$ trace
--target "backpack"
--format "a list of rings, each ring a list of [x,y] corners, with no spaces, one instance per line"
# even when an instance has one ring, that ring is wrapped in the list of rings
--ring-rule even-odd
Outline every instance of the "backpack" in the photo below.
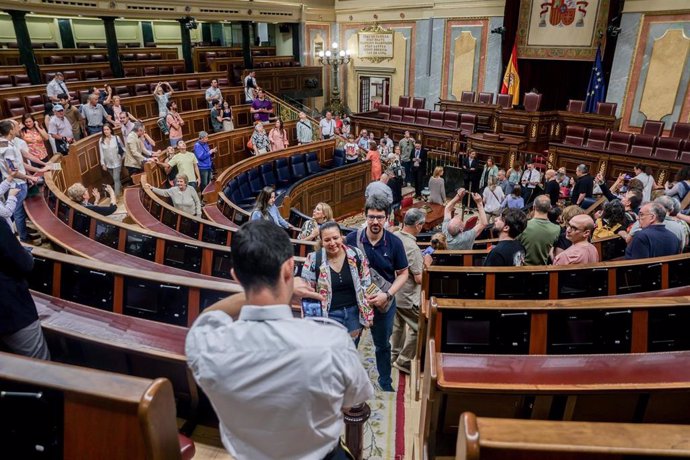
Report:
[[[614,236],[616,236],[616,231],[622,226],[619,224],[617,224],[612,227],[605,226],[602,220],[598,219],[596,223],[596,227],[593,233],[593,238],[598,239]]]

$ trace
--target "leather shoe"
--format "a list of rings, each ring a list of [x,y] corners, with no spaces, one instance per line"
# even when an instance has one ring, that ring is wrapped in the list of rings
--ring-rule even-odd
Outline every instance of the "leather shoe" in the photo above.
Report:
[[[399,364],[397,361],[392,363],[392,366],[399,370],[401,372],[408,375],[412,372],[411,371],[410,364],[405,365]]]

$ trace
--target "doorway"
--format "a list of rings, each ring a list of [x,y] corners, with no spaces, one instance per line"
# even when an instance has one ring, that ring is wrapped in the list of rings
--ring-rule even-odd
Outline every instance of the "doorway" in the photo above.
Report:
[[[376,109],[380,105],[389,105],[390,101],[390,77],[370,76],[359,76],[359,99],[358,103],[360,112],[364,112]]]

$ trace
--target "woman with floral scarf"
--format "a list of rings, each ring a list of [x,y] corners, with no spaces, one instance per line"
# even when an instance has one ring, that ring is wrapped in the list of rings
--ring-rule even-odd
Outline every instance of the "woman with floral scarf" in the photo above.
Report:
[[[347,246],[344,241],[337,222],[327,222],[321,226],[319,232],[321,241],[320,249],[309,254],[302,269],[301,276],[318,293],[324,297],[322,304],[324,315],[342,324],[347,328],[354,340],[358,340],[362,327],[369,327],[373,318],[373,311],[366,301],[366,291],[371,283],[368,261],[359,249]]]

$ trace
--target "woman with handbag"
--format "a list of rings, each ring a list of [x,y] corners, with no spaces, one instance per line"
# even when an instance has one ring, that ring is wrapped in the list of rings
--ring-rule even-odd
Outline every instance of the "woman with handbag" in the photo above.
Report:
[[[251,143],[254,156],[264,154],[271,151],[270,141],[265,131],[264,127],[262,123],[257,123],[255,126],[254,132],[251,137]]]
[[[337,222],[329,221],[322,225],[319,231],[320,241],[317,251],[308,254],[300,276],[317,292],[323,296],[322,308],[324,315],[340,323],[347,328],[353,339],[357,341],[363,327],[369,327],[373,318],[373,310],[366,300],[367,289],[371,283],[369,268],[367,259],[358,248],[346,246]]]
[[[100,161],[102,168],[110,174],[113,180],[115,196],[119,196],[121,191],[121,174],[123,161],[125,150],[122,142],[117,135],[114,135],[111,126],[106,124],[103,128],[102,134],[99,143]]]

